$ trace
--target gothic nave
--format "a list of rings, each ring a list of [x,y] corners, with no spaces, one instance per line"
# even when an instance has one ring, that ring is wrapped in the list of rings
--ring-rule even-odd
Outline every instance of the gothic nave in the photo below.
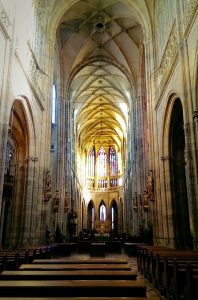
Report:
[[[0,241],[2,249],[9,249],[92,237],[99,240],[113,238],[144,242],[176,249],[198,249],[198,91],[198,0],[192,0],[7,0],[0,0],[0,217]]]

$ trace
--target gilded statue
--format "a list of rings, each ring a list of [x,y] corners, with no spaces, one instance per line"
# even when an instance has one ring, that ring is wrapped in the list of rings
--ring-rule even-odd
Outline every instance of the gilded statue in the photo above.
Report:
[[[146,190],[144,190],[143,195],[143,203],[142,201],[143,207],[148,207],[149,203],[149,196]]]
[[[149,200],[153,201],[154,199],[154,182],[153,178],[151,174],[151,172],[149,172],[147,176],[146,187],[146,189]]]

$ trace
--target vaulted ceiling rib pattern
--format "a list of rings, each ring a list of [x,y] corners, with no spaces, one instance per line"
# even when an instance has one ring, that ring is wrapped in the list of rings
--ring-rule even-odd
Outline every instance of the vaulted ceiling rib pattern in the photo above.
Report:
[[[59,25],[59,33],[63,62],[63,66],[66,81],[70,79],[73,71],[79,66],[79,72],[75,73],[69,86],[69,97],[73,111],[75,130],[80,148],[89,150],[94,145],[101,144],[114,146],[122,152],[123,146],[126,142],[129,110],[131,106],[131,99],[137,84],[137,79],[139,75],[139,47],[142,41],[142,32],[141,27],[131,10],[122,1],[102,0],[82,0],[73,5],[63,16]],[[91,59],[83,68],[80,67],[84,61]],[[121,65],[128,75],[127,77],[119,67]],[[114,64],[108,63],[108,59],[114,61]],[[91,60],[92,57],[99,57],[94,61]],[[106,61],[99,58],[107,57]]]

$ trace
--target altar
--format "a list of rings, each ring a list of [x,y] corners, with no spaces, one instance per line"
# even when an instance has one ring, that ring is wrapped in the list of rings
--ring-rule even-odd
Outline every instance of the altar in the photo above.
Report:
[[[97,233],[101,235],[108,234],[109,234],[110,230],[110,221],[108,220],[97,220],[95,224],[95,227],[96,235]]]

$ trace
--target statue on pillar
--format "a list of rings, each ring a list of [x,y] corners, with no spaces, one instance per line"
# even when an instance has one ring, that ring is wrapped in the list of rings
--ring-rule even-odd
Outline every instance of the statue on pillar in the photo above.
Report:
[[[145,211],[147,211],[149,206],[149,196],[146,190],[144,190],[142,200],[142,205]]]
[[[46,202],[50,200],[52,196],[52,187],[51,176],[49,171],[47,171],[46,174],[44,189],[44,201],[46,201]]]
[[[136,193],[135,191],[134,196],[132,199],[132,203],[134,211],[137,211],[138,207],[137,200],[137,191]]]
[[[146,189],[148,197],[150,201],[154,201],[154,181],[152,175],[152,171],[150,170],[147,175],[146,185]]]
[[[76,234],[77,224],[77,212],[73,210],[73,207],[68,214],[68,231],[70,235],[70,237],[74,236]]]
[[[69,209],[70,199],[69,193],[67,192],[66,191],[64,206],[64,212],[67,213]]]
[[[53,207],[55,212],[57,212],[59,208],[59,201],[60,203],[59,193],[60,192],[56,191],[55,196],[53,198]]]

